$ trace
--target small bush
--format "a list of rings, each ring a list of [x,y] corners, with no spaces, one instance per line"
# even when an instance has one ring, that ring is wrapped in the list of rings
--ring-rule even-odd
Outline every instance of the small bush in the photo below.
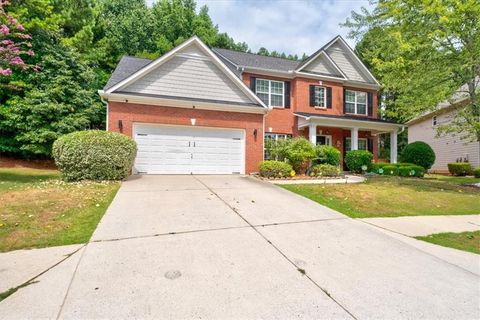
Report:
[[[472,174],[473,168],[472,170],[471,164],[467,162],[462,162],[464,163],[449,163],[448,166],[449,173],[455,176],[464,176]]]
[[[314,164],[328,164],[333,166],[337,166],[340,164],[341,156],[341,152],[336,148],[332,146],[322,145],[319,145],[315,146],[315,157],[313,160]]]
[[[91,180],[119,180],[125,178],[129,173],[132,167],[137,151],[136,144],[132,139],[122,134],[104,131],[93,130],[70,133],[61,137],[54,142],[52,152],[56,164],[61,172],[64,179],[68,181]]]
[[[383,167],[383,174],[385,175],[398,176],[399,174],[399,168],[397,166],[393,165],[388,165]]]
[[[339,166],[336,166],[328,164],[319,164],[312,166],[309,171],[310,176],[325,177],[337,177],[341,172]]]
[[[295,174],[293,170],[291,165],[285,162],[279,161],[267,160],[261,162],[259,166],[259,172],[262,177],[273,178],[280,178],[292,176],[292,170],[294,176]]]
[[[476,178],[480,178],[480,168],[477,168],[473,170],[474,177]]]
[[[425,169],[423,167],[415,165],[409,165],[405,166],[399,166],[398,168],[399,176],[408,177],[423,177],[425,173]]]
[[[354,150],[347,152],[345,157],[345,161],[348,168],[351,171],[358,173],[369,170],[371,167],[371,163],[373,158],[373,154],[371,152],[363,150]]]
[[[426,169],[430,169],[435,161],[435,154],[433,150],[426,142],[417,141],[407,145],[400,154],[400,158],[401,162],[405,162],[410,163],[421,166]]]
[[[292,139],[288,145],[285,149],[285,155],[287,160],[292,166],[295,172],[299,174],[304,174],[308,166],[309,161],[315,156],[315,152],[314,147],[309,141],[302,137],[298,137],[293,139]]]

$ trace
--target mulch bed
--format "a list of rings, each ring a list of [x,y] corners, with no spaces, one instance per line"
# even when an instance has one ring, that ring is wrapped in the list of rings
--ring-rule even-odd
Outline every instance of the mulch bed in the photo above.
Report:
[[[56,165],[52,159],[41,160],[35,159],[37,160],[31,160],[11,158],[11,157],[0,156],[0,168],[20,168],[43,169],[57,169]]]

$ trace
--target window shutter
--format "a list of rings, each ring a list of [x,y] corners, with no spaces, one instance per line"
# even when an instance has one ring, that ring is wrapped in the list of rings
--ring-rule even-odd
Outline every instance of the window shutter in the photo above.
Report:
[[[332,89],[331,87],[327,87],[326,90],[326,107],[331,109],[332,107]]]
[[[373,153],[373,139],[371,138],[369,138],[367,142],[367,148],[369,152]]]
[[[284,107],[288,109],[289,107],[290,109],[290,92],[291,88],[290,81],[285,81],[284,84],[284,99],[285,103]]]
[[[315,107],[315,85],[310,85],[310,107]]]
[[[256,77],[251,76],[250,79],[250,88],[255,94],[256,92]]]
[[[369,92],[367,94],[368,113],[368,116],[373,116],[373,93]]]
[[[345,115],[346,112],[346,89],[343,89],[343,111]]]

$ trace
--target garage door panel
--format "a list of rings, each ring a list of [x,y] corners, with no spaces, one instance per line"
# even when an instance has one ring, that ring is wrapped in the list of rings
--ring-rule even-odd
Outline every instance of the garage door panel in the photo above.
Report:
[[[186,127],[176,126],[135,124],[135,137],[138,147],[137,157],[135,163],[135,169],[140,172],[154,174],[221,174],[244,173],[244,131],[232,129],[218,129],[198,127]]]

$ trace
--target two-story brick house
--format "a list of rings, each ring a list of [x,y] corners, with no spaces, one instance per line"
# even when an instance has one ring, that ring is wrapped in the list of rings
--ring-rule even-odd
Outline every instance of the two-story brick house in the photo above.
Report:
[[[124,133],[136,139],[139,150],[135,165],[136,172],[153,173],[223,173],[249,173],[257,171],[259,162],[264,158],[264,139],[281,139],[303,135],[315,144],[326,144],[334,146],[344,154],[349,150],[366,149],[378,156],[377,134],[390,133],[392,147],[391,160],[396,161],[396,138],[400,125],[379,119],[377,115],[377,96],[380,85],[341,37],[337,36],[307,59],[301,62],[222,49],[209,49],[196,36],[154,61],[130,57],[123,57],[106,86],[99,93],[107,103],[107,129]]]

